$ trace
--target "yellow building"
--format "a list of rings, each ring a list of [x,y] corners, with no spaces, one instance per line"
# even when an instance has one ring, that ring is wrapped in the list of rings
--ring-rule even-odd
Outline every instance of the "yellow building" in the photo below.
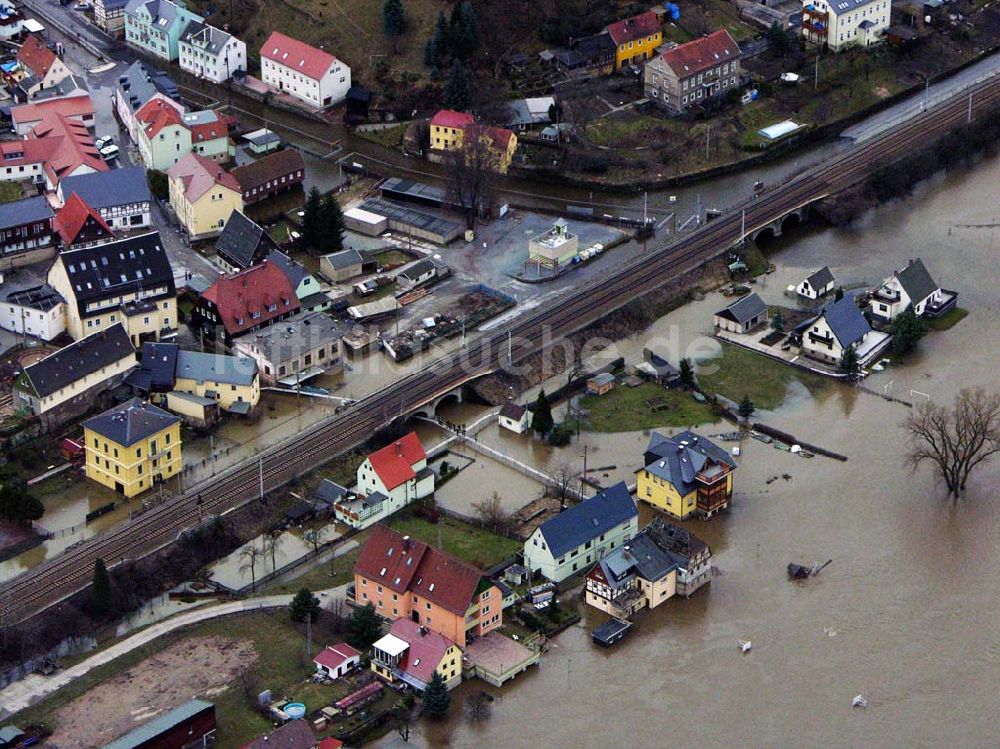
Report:
[[[256,361],[247,357],[240,357],[180,350],[177,355],[174,390],[214,400],[223,411],[244,414],[250,413],[260,400],[260,388],[258,366]]]
[[[732,497],[735,462],[728,453],[708,440],[689,431],[685,431],[671,438],[654,432],[645,454],[645,467],[637,472],[637,499],[645,502],[673,517],[683,519],[696,515],[708,517],[728,507]]]
[[[130,498],[179,473],[182,468],[180,418],[161,409],[134,398],[83,423],[86,454],[85,472],[86,476]]]
[[[626,65],[639,64],[652,57],[656,48],[662,44],[662,28],[659,20],[653,10],[621,20],[607,26],[606,30],[616,45],[615,60],[615,69],[619,70]]]
[[[407,618],[400,618],[393,622],[389,633],[372,645],[371,670],[390,683],[401,681],[420,691],[424,690],[436,671],[441,676],[447,688],[452,689],[460,683],[462,678],[462,651],[452,640]]]
[[[233,211],[243,212],[244,207],[241,188],[235,177],[211,160],[198,154],[188,153],[168,170],[170,205],[192,239],[219,235]]]
[[[500,173],[507,173],[517,147],[518,141],[514,132],[506,128],[493,127],[476,123],[471,114],[449,110],[441,110],[431,120],[429,145],[432,151],[445,152],[461,150],[466,144],[469,137],[478,137],[484,145],[489,154],[490,168]]]
[[[48,273],[47,281],[66,301],[66,330],[75,341],[93,333],[108,329],[119,323],[123,325],[135,347],[139,347],[146,341],[157,340],[177,329],[176,291],[172,269],[158,231],[97,245],[60,252]]]

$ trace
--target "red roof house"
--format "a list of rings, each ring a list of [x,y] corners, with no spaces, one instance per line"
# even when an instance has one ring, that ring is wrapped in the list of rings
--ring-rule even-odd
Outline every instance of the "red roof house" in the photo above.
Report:
[[[740,57],[741,51],[738,45],[724,28],[707,35],[680,45],[664,52],[662,56],[663,61],[679,79],[684,79]]]
[[[146,102],[135,114],[136,121],[141,123],[146,136],[151,140],[164,128],[170,126],[177,126],[184,127],[182,116],[174,103],[164,98],[156,97]]]
[[[24,41],[17,54],[16,59],[30,74],[39,80],[43,80],[56,63],[62,64],[56,55],[46,45],[43,41],[32,33]]]
[[[606,27],[609,34],[617,46],[646,37],[651,36],[661,31],[661,25],[655,12],[648,11],[641,14],[612,23]]]
[[[336,56],[275,31],[270,36],[261,48],[261,56],[278,64],[292,69],[306,77],[316,80],[321,79],[336,61]]]
[[[417,474],[426,464],[426,454],[422,445],[415,432],[411,432],[400,439],[369,455],[368,459],[374,471],[384,486],[384,491],[392,491],[404,483],[415,478]]]
[[[431,126],[445,127],[459,129],[463,129],[467,126],[475,122],[473,115],[469,113],[450,110],[439,110],[431,120]]]
[[[212,339],[216,338],[216,329],[220,328],[226,345],[231,345],[232,339],[243,334],[255,331],[286,318],[298,311],[300,306],[296,294],[287,277],[278,266],[267,260],[236,274],[222,276],[201,295],[192,313],[192,321],[205,332],[206,336]]]
[[[339,678],[360,664],[361,653],[346,643],[339,643],[328,646],[313,659],[317,667],[317,671],[333,679]]]
[[[47,113],[42,121],[33,128],[24,143],[24,157],[28,159],[28,154],[41,155],[43,159],[42,166],[47,177],[50,189],[55,189],[64,177],[107,171],[108,167],[98,152],[87,126],[82,122],[58,112],[53,111]],[[31,140],[38,141],[40,145],[27,145]],[[5,160],[5,165],[14,165]]]
[[[317,749],[341,749],[344,745],[342,741],[332,737],[328,737],[321,740],[317,746]]]
[[[408,644],[408,647],[397,666],[405,675],[417,680],[419,684],[425,685],[430,682],[435,671],[444,659],[447,652],[456,644],[439,633],[432,631],[409,619],[400,619],[393,622],[390,631],[391,635]]]
[[[101,215],[82,199],[78,194],[73,192],[55,216],[53,226],[62,239],[64,249],[73,246],[86,246],[110,240],[114,238],[113,232]]]
[[[45,100],[35,103],[24,104],[11,108],[10,115],[15,132],[19,135],[26,135],[34,128],[51,115],[77,120],[87,126],[93,126],[95,109],[93,101],[87,94],[78,96],[56,99]]]

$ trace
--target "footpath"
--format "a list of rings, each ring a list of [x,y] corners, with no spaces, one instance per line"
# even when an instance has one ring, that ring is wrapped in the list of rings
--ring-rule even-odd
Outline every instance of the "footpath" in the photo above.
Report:
[[[47,676],[33,674],[6,687],[0,694],[0,715],[10,715],[28,707],[93,670],[165,635],[196,623],[230,615],[260,611],[288,606],[293,597],[290,593],[229,602],[192,610],[154,624],[97,653],[74,666]],[[327,607],[331,601],[345,597],[347,586],[343,585],[315,593],[320,597],[322,606]]]

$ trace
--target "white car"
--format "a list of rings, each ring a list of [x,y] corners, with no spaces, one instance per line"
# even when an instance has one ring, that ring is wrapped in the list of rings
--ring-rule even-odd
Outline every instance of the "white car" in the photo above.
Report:
[[[96,139],[95,142],[95,147],[100,151],[107,146],[113,144],[114,140],[112,136],[103,136]]]
[[[76,10],[81,11],[88,11],[92,9],[93,5],[89,2],[79,2],[75,7]]]
[[[99,152],[105,161],[111,161],[119,156],[119,147],[112,143],[99,150]]]

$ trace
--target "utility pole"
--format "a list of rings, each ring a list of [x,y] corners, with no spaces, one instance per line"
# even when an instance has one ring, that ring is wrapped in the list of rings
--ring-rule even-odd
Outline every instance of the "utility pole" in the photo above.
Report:
[[[588,449],[588,445],[584,444],[583,461],[583,480],[586,481],[587,477],[587,467]]]
[[[676,236],[677,232],[677,196],[672,194],[669,198],[672,210],[672,238]]]
[[[696,226],[701,226],[701,214],[702,210],[701,205],[701,196],[699,192],[697,196],[696,221]]]
[[[264,482],[263,459],[262,454],[259,458],[259,486],[260,498],[262,502],[264,499]]]
[[[746,228],[746,210],[744,207],[741,214],[741,228],[740,241],[739,243],[741,247],[745,244]]]
[[[312,652],[312,613],[308,612],[306,617],[307,629],[307,655],[311,660]]]
[[[973,95],[971,91],[970,91],[968,99],[967,122],[969,124],[971,124],[972,118],[972,113]]]
[[[706,138],[705,155],[707,161],[709,157],[710,135],[710,126],[706,126]]]
[[[214,476],[216,471],[216,456],[214,446],[214,434],[210,433],[209,435],[210,441],[210,456],[211,462],[212,476]]]
[[[818,88],[819,66],[819,52],[817,51],[815,62],[814,85],[814,90]]]
[[[512,364],[512,334],[510,330],[508,330],[508,349],[507,354],[508,360],[508,364]]]

